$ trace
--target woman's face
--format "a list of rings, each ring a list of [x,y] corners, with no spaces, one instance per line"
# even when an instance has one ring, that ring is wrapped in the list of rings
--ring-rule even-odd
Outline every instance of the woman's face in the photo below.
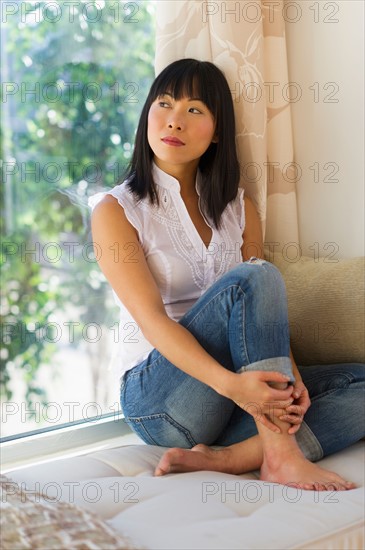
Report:
[[[215,139],[215,122],[212,114],[207,107],[200,99],[184,97],[176,100],[167,92],[155,99],[150,108],[148,118],[148,141],[158,163],[159,167],[168,171],[168,166],[185,165],[198,165],[200,158]]]

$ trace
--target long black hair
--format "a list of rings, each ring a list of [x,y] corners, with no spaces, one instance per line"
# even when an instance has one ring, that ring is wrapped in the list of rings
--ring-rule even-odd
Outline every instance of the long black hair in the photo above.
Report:
[[[222,213],[229,202],[235,198],[238,190],[240,171],[235,142],[235,124],[233,104],[229,86],[223,73],[213,63],[191,59],[183,59],[174,62],[167,66],[157,77],[153,83],[141,113],[140,119],[136,134],[134,150],[128,170],[128,186],[139,199],[149,196],[152,203],[158,203],[158,197],[152,175],[152,164],[154,153],[149,145],[147,137],[148,115],[152,103],[161,95],[168,91],[176,101],[184,97],[199,97],[208,108],[214,117],[216,128],[217,143],[211,143],[199,162],[199,168],[202,178],[202,185],[200,191],[201,204],[205,214],[211,219],[218,229]]]

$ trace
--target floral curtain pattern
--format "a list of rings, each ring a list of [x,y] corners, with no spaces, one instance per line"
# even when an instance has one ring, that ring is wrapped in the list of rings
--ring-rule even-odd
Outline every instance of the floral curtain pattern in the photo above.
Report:
[[[207,2],[199,0],[181,0],[170,2],[159,0],[157,4],[156,31],[156,55],[155,66],[157,75],[166,65],[177,59],[190,57],[214,62],[224,73],[229,83],[234,103],[236,122],[236,140],[241,169],[241,184],[245,189],[246,195],[252,198],[261,218],[266,242],[284,245],[289,242],[299,242],[295,182],[297,177],[293,148],[290,103],[291,90],[288,77],[285,26],[283,15],[284,1],[280,0],[271,3],[266,0],[231,2]]]

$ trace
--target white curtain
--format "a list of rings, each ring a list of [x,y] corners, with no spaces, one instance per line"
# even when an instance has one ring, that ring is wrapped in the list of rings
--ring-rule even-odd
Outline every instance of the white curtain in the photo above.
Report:
[[[266,243],[277,243],[283,247],[287,242],[299,242],[295,182],[297,176],[293,153],[290,101],[296,99],[290,95],[298,92],[288,82],[287,56],[285,36],[285,6],[282,0],[272,2],[267,0],[221,1],[208,2],[197,0],[185,0],[171,1],[157,0],[156,74],[174,60],[190,57],[213,62],[223,71],[229,83],[234,102],[237,130],[237,147],[241,168],[241,184],[245,189],[245,194],[253,199],[262,221]]]

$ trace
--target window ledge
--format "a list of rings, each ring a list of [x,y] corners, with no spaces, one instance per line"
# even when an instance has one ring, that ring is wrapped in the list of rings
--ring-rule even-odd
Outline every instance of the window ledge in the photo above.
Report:
[[[2,473],[23,467],[48,461],[86,453],[92,450],[99,450],[118,445],[126,445],[132,443],[141,443],[126,424],[123,418],[114,419],[108,418],[101,418],[94,422],[89,422],[85,424],[67,426],[50,432],[45,432],[27,436],[2,443],[1,450],[1,469]]]

